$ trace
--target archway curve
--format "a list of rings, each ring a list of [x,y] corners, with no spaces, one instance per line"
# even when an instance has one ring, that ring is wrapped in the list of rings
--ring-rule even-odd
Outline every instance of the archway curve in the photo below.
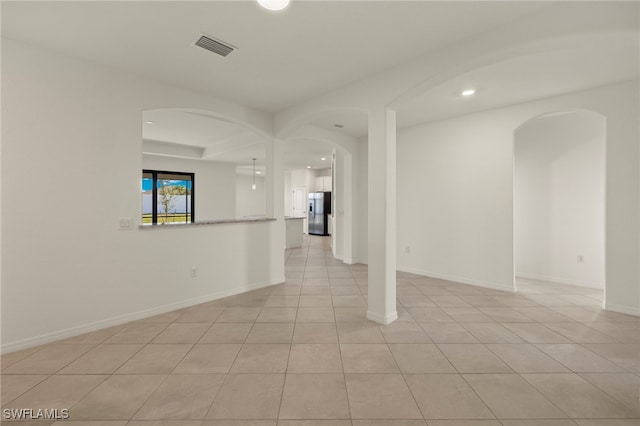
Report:
[[[415,98],[424,94],[435,88],[455,79],[491,66],[508,63],[514,60],[545,54],[562,52],[577,51],[583,49],[587,46],[593,49],[606,49],[612,46],[634,46],[637,41],[637,33],[631,30],[610,30],[604,31],[552,37],[540,40],[531,41],[490,51],[471,60],[459,62],[444,70],[435,73],[401,93],[388,103],[387,107],[396,111],[401,111],[403,106]]]
[[[601,112],[589,109],[581,108],[561,108],[546,112],[538,113],[527,118],[520,122],[520,124],[515,127],[513,131],[514,137],[516,133],[527,125],[535,121],[535,120],[556,115],[574,113],[580,113],[593,114],[593,115],[603,119],[606,125],[607,117]]]
[[[263,128],[258,124],[245,119],[239,118],[227,113],[224,113],[213,110],[200,108],[188,107],[159,107],[155,108],[148,108],[143,110],[142,113],[148,112],[165,111],[177,111],[195,115],[237,125],[251,131],[262,138],[266,141],[273,139],[272,133],[268,130]]]
[[[290,134],[289,138],[282,140],[284,144],[295,144],[299,142],[309,142],[321,144],[333,148],[334,152],[331,165],[338,165],[337,169],[332,167],[332,180],[335,192],[332,194],[335,212],[332,239],[332,252],[335,257],[349,264],[353,263],[354,255],[353,251],[354,241],[354,233],[353,224],[354,220],[353,205],[353,159],[357,149],[357,140],[313,126],[306,125],[299,128]],[[342,175],[342,179],[337,178]]]
[[[518,237],[516,229],[518,220],[516,195],[518,191],[517,184],[517,174],[518,162],[517,149],[518,135],[527,130],[526,128],[535,126],[539,120],[547,119],[575,114],[580,114],[590,120],[595,120],[594,124],[602,138],[602,145],[598,156],[601,163],[602,171],[602,180],[599,184],[602,190],[601,209],[601,222],[599,225],[602,240],[600,249],[602,257],[600,260],[603,296],[602,301],[602,308],[604,309],[606,305],[607,286],[606,271],[606,221],[605,217],[606,207],[606,156],[607,134],[607,116],[600,112],[591,109],[566,107],[568,108],[561,108],[535,114],[519,122],[513,131],[513,156],[514,160],[513,185],[513,236],[514,240],[513,247],[513,285],[516,292],[518,291],[517,276]],[[583,141],[578,144],[582,146],[585,142]],[[562,284],[562,282],[553,280],[550,282],[558,282]],[[582,285],[577,282],[572,285]],[[524,143],[521,139],[520,144]],[[566,152],[561,155],[566,155]]]
[[[283,140],[289,139],[295,132],[321,118],[333,115],[343,114],[363,114],[369,117],[369,109],[359,106],[343,106],[319,107],[304,112],[298,115],[277,119],[274,127],[276,137]]]
[[[289,137],[282,140],[286,143],[305,140],[308,141],[315,141],[328,144],[338,149],[350,154],[354,154],[356,150],[357,139],[326,130],[312,125],[304,125],[290,133]]]

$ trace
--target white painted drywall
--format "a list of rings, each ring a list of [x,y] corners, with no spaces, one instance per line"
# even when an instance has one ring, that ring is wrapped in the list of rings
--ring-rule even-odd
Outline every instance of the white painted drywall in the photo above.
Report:
[[[475,284],[506,289],[513,289],[513,143],[515,130],[528,120],[546,113],[578,109],[597,112],[606,117],[606,309],[640,315],[640,276],[638,263],[639,213],[639,140],[638,81],[630,81],[456,118],[403,129],[398,132],[398,251],[398,269]],[[411,253],[405,253],[405,246],[411,246]]]
[[[251,176],[242,175],[238,174],[235,178],[236,184],[236,218],[254,218],[266,215],[266,202],[265,181],[264,176],[256,177],[255,182],[256,186],[256,190],[252,190],[252,185],[253,181]]]
[[[236,175],[236,167],[232,164],[176,158],[144,154],[143,159],[143,168],[147,169],[194,173],[195,189],[195,213],[196,221],[226,219],[236,219],[236,188],[232,183]]]
[[[354,235],[353,248],[353,262],[356,263],[368,264],[368,168],[368,148],[367,139],[363,138],[358,141],[356,153],[353,161],[356,165],[354,179],[354,200],[353,209],[354,213],[353,228]]]
[[[285,170],[284,175],[284,214],[286,218],[288,216],[293,217],[293,188],[291,184],[291,170]]]
[[[397,155],[397,186],[398,268],[409,272],[502,289],[511,289],[513,276],[511,260],[512,240],[512,134],[506,129],[499,114],[489,119],[490,112],[405,129],[398,132]]]
[[[332,193],[332,209],[333,213],[330,217],[331,226],[332,252],[335,258],[343,260],[345,256],[345,249],[344,244],[346,228],[345,227],[345,177],[345,153],[334,149],[333,154],[335,158],[334,166],[335,170],[335,181],[332,181],[333,192]],[[329,177],[331,177],[331,169],[329,169]]]
[[[544,116],[533,120],[520,127],[515,136],[514,205],[515,271],[518,276],[576,285],[603,288],[605,276],[604,270],[605,152],[605,120],[601,115],[580,111],[567,114]],[[578,262],[578,256],[583,256],[583,262]]]
[[[265,135],[269,135],[272,121],[270,116],[225,101],[144,79],[93,63],[2,39],[2,218],[5,225],[2,235],[2,351],[6,352],[219,297],[284,281],[284,221],[138,230],[140,214],[140,175],[143,165],[141,153],[141,116],[143,110],[176,106],[218,112],[224,117],[239,119]],[[132,218],[133,230],[118,230],[120,218]],[[190,269],[198,267],[198,277],[190,278]]]

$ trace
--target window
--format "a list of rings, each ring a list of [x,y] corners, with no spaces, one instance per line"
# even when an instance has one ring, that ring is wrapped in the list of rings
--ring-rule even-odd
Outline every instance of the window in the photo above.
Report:
[[[170,223],[192,223],[194,219],[194,173],[187,173],[149,170],[143,170],[142,175],[142,221],[143,225]]]

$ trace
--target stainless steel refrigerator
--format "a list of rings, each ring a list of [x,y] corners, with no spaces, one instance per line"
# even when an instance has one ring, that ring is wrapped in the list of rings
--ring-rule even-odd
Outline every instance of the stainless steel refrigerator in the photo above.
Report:
[[[308,198],[308,234],[328,236],[329,235],[328,228],[328,223],[331,212],[331,192],[316,192],[314,193],[309,193]]]

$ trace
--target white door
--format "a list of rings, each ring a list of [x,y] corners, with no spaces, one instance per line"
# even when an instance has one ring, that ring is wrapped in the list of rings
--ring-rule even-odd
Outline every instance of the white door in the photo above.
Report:
[[[293,191],[293,217],[303,217],[303,229],[305,233],[308,233],[307,222],[307,193],[305,187],[296,187]]]

